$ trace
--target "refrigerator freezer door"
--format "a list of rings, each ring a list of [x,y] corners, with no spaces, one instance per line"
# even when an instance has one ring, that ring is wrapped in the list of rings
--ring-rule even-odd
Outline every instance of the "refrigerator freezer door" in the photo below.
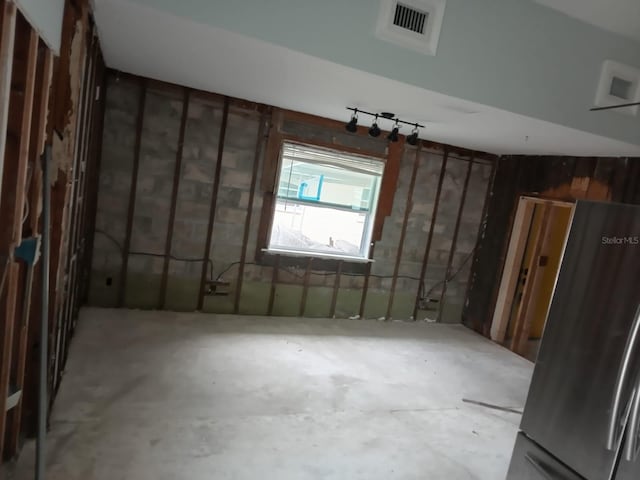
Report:
[[[640,208],[636,206],[590,202],[578,202],[575,211],[552,301],[520,428],[538,444],[588,480],[610,479],[620,448],[620,435],[616,433],[616,440],[613,450],[606,449],[616,389],[622,386],[615,431],[620,433],[627,419],[634,381],[632,372],[640,368],[640,344],[624,349],[633,330],[636,310],[640,300]],[[628,375],[621,375],[625,352],[630,366]]]
[[[524,434],[520,433],[517,438],[507,477],[507,480],[584,480],[580,476],[565,466],[526,437]]]

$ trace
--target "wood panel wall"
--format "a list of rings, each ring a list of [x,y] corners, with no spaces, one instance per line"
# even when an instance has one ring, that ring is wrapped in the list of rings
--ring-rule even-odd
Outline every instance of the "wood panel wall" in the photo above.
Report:
[[[483,224],[483,229],[474,259],[472,274],[463,320],[466,325],[488,337],[511,232],[519,198],[524,195],[546,199],[569,201],[583,199],[640,204],[640,158],[566,157],[536,156],[506,156],[499,159],[492,190]]]

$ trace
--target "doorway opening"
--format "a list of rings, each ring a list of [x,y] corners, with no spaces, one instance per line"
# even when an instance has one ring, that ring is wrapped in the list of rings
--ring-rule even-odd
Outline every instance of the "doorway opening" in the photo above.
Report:
[[[571,220],[574,204],[572,203],[527,197],[521,197],[517,209],[506,258],[492,324],[491,335],[492,339],[531,361],[535,361],[546,322],[547,313],[552,297]]]

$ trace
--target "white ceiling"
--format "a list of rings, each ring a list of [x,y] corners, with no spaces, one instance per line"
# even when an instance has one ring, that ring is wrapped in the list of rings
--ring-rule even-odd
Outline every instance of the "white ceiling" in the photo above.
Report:
[[[372,111],[394,111],[400,118],[427,124],[420,137],[444,143],[501,154],[553,154],[603,156],[640,156],[640,145],[633,145],[490,107],[458,99],[344,66],[221,29],[200,24],[124,0],[95,0],[95,17],[106,61],[111,68],[169,82],[344,121],[350,118],[345,106],[353,106]]]
[[[587,22],[599,27],[631,38],[640,41],[640,0],[535,0],[536,2],[566,14],[577,19]]]

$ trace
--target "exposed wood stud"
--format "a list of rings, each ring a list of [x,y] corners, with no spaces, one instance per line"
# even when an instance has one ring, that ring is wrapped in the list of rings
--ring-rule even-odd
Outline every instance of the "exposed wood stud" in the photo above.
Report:
[[[212,188],[212,193],[210,206],[205,248],[203,259],[198,297],[197,310],[202,310],[204,303],[206,277],[209,264],[213,226],[214,226],[221,172],[224,147],[228,118],[230,99],[225,96],[223,111],[223,116],[219,134],[217,158]]]
[[[0,195],[1,195],[3,175],[3,159],[5,155],[6,137],[5,133],[7,130],[9,110],[9,101],[10,97],[15,35],[16,15],[16,6],[14,2],[5,0],[2,4],[2,14],[0,38],[0,132],[3,132],[0,136]]]
[[[309,257],[307,261],[307,265],[305,271],[303,282],[303,290],[301,298],[299,313],[299,317],[304,317],[306,306],[309,284],[309,279],[312,267],[313,257]]]
[[[417,174],[419,166],[421,153],[421,145],[420,143],[416,149],[407,197],[399,242],[396,255],[387,309],[385,318],[390,321],[392,314],[392,310],[399,271],[406,235],[409,217],[413,208],[413,197]]]
[[[417,314],[421,299],[421,294],[424,294],[423,287],[430,254],[434,231],[437,219],[438,210],[441,196],[443,183],[446,172],[448,156],[448,150],[445,148],[441,166],[440,174],[436,191],[436,194],[432,211],[430,226],[424,253],[419,280],[418,290],[414,306],[413,315],[414,320],[417,320]]]
[[[368,292],[369,281],[371,275],[372,263],[368,261],[366,268],[363,285],[360,304],[359,311],[358,315],[360,319],[364,319],[364,313],[366,305],[366,300]],[[374,258],[375,243],[372,243],[369,253],[369,257],[370,259]]]
[[[166,304],[166,294],[168,279],[168,274],[172,248],[172,243],[178,193],[182,168],[183,151],[186,127],[190,98],[190,89],[185,88],[183,94],[182,115],[179,130],[178,143],[175,162],[171,199],[165,246],[161,283],[159,292],[158,309],[164,309]]]
[[[32,118],[33,100],[35,85],[35,77],[37,58],[38,37],[36,32],[29,27],[23,25],[17,33],[24,34],[26,45],[25,51],[26,57],[22,63],[24,68],[13,69],[13,77],[12,82],[23,84],[24,93],[11,100],[18,100],[15,104],[11,102],[9,106],[11,116],[15,118],[18,128],[18,138],[14,148],[6,150],[4,160],[6,172],[11,174],[3,181],[1,215],[4,227],[0,231],[1,244],[6,249],[19,245],[22,239],[22,222],[26,196],[26,188]],[[23,31],[28,28],[28,32]],[[18,59],[14,58],[14,63]]]
[[[404,136],[397,142],[390,142],[388,148],[388,157],[385,166],[380,189],[378,204],[375,217],[372,235],[372,241],[377,241],[381,239],[386,216],[391,215],[400,172],[400,166],[404,151]]]
[[[248,203],[248,209],[245,221],[240,261],[238,270],[238,274],[234,300],[234,313],[239,313],[244,274],[251,223],[259,166],[264,142],[266,115],[261,116],[257,139],[256,143],[254,160],[252,168],[252,173]]]
[[[27,175],[31,134],[33,103],[37,62],[38,35],[22,17],[16,26],[15,34],[18,43],[13,61],[11,88],[21,88],[20,94],[14,95],[9,103],[9,119],[6,132],[15,134],[16,138],[7,144],[3,161],[5,167],[2,183],[0,206],[0,217],[3,227],[0,231],[0,251],[9,257],[9,261],[2,266],[3,271],[0,275],[6,275],[5,295],[0,294],[0,310],[2,314],[0,322],[0,337],[2,341],[2,361],[0,365],[0,455],[8,452],[4,451],[6,436],[5,431],[9,417],[5,413],[14,356],[14,344],[18,340],[18,349],[21,342],[14,337],[16,333],[20,336],[18,316],[21,309],[18,305],[18,298],[20,291],[20,265],[12,260],[14,248],[21,243],[24,206],[27,195]]]
[[[19,275],[19,263],[11,262],[6,265],[6,273],[5,294],[0,301],[0,308],[3,316],[2,323],[2,345],[0,371],[0,452],[4,452],[5,430],[8,417],[5,413],[6,409],[6,403],[9,391],[9,382],[11,367],[14,327],[14,318],[17,300]]]
[[[94,102],[94,86],[95,60],[94,56],[97,46],[97,37],[91,36],[91,45],[86,49],[84,61],[84,75],[79,100],[79,115],[77,124],[73,158],[73,182],[69,204],[70,212],[66,238],[65,297],[63,301],[62,320],[65,326],[64,359],[65,363],[68,355],[69,341],[74,331],[79,307],[76,302],[78,287],[78,276],[79,266],[83,260],[80,248],[81,231],[84,220],[83,216],[86,194],[86,187],[87,151],[93,118],[92,114]]]
[[[278,281],[278,273],[280,260],[280,256],[278,253],[276,256],[274,265],[272,271],[272,276],[270,290],[270,295],[268,304],[267,315],[270,316],[273,314],[273,309]]]
[[[125,237],[122,252],[122,262],[117,302],[118,307],[123,307],[126,290],[126,282],[128,266],[128,261],[134,215],[137,186],[137,182],[139,167],[141,140],[144,118],[144,113],[146,101],[147,87],[147,82],[141,79],[140,86],[140,95],[139,99],[136,126],[134,153],[130,192],[128,202],[128,208],[125,233]]]
[[[438,322],[442,321],[442,315],[444,308],[444,301],[448,284],[451,279],[453,259],[454,257],[463,213],[474,161],[473,157],[469,162],[459,207],[458,209],[456,221],[445,274],[443,281],[443,285],[440,296],[438,316]]]
[[[53,55],[49,49],[45,49],[42,53],[42,58],[36,71],[36,82],[37,88],[34,92],[34,96],[32,122],[35,127],[31,131],[30,149],[29,154],[33,170],[31,183],[29,224],[30,236],[38,233],[39,219],[38,204],[41,197],[41,170],[38,158],[44,148],[45,131],[49,93],[49,87],[51,80]],[[32,296],[36,266],[30,265],[27,270],[21,315],[22,319],[18,333],[19,338],[15,379],[17,390],[24,391],[26,366],[28,354],[27,350],[28,334],[32,302],[36,311],[39,304],[36,298]],[[11,421],[11,432],[6,453],[12,457],[18,453],[24,395],[21,395],[17,405],[10,411]]]
[[[472,281],[472,277],[478,254],[478,248],[482,235],[483,229],[485,228],[486,218],[490,198],[495,180],[496,167],[496,163],[494,162],[491,167],[491,171],[484,198],[484,203],[478,230],[476,236],[476,240],[473,251],[473,257],[471,260],[471,266],[468,277],[465,292],[464,299],[467,299],[470,291]]]
[[[104,121],[106,113],[106,77],[104,65],[104,61],[100,53],[101,73],[99,77],[100,110],[97,114],[97,123],[94,129],[95,137],[92,147],[92,158],[94,158],[94,163],[89,180],[89,188],[93,193],[87,208],[88,212],[89,224],[87,228],[87,242],[86,271],[88,275],[87,281],[85,287],[85,296],[89,294],[92,277],[89,273],[92,271],[93,257],[93,251],[95,232],[95,224],[97,213],[97,197],[99,182],[99,176],[102,158],[102,146],[104,125]]]
[[[343,260],[340,260],[338,263],[337,271],[335,275],[333,290],[330,311],[330,317],[335,318],[337,299],[340,287],[341,279],[341,275],[343,263]]]

